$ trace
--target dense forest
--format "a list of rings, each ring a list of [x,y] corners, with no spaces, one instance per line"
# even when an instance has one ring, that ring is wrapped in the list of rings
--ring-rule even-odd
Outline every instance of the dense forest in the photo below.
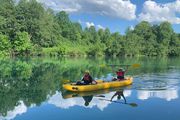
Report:
[[[86,56],[88,55],[93,56],[99,55],[122,56],[180,56],[180,34],[174,32],[170,23],[166,22],[163,22],[159,24],[153,25],[145,21],[143,21],[136,25],[133,30],[129,28],[127,28],[125,35],[121,35],[119,32],[111,33],[108,28],[104,29],[97,29],[93,26],[83,29],[81,25],[77,22],[71,22],[67,13],[63,11],[57,13],[39,3],[35,0],[20,0],[18,3],[12,0],[0,0],[0,56],[20,56],[26,55],[41,56],[47,55],[56,56],[64,55],[79,56],[77,55]]]

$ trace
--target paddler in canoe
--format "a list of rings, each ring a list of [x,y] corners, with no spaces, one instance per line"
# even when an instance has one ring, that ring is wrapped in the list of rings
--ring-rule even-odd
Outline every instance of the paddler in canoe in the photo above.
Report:
[[[120,80],[118,81],[125,80],[125,76],[124,78],[126,71],[127,73],[128,67],[127,65],[126,70],[122,69],[124,68],[119,68],[118,72],[117,70],[116,72],[117,78],[113,78],[113,81]]]
[[[86,70],[82,79],[82,80],[77,82],[76,85],[86,85],[93,84],[97,84],[97,83],[92,77],[90,74],[91,73],[87,70]]]

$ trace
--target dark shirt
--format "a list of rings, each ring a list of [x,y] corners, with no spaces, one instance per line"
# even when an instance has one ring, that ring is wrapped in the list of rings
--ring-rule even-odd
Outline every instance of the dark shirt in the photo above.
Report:
[[[93,78],[89,75],[84,75],[83,79],[81,80],[84,81],[85,84],[89,84],[93,82]]]

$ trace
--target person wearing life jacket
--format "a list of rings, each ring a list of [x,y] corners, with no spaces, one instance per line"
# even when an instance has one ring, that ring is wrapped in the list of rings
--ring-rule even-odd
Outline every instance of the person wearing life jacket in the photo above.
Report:
[[[127,71],[127,69],[125,70],[124,71],[121,67],[116,73],[118,81],[119,80],[124,80],[126,78],[124,76]]]
[[[86,84],[91,84],[93,81],[93,79],[90,74],[88,70],[86,70],[84,75],[82,79],[82,81]]]
[[[86,70],[84,75],[82,79],[82,80],[77,82],[77,85],[84,85],[93,84],[93,83],[97,84],[97,83],[91,76],[88,70]]]

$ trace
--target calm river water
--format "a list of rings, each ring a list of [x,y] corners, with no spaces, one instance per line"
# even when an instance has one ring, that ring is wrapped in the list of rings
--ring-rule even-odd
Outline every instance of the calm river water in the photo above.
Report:
[[[97,58],[91,58],[87,59],[79,58],[18,58],[14,59],[0,59],[0,120],[75,120],[97,120],[101,119],[106,120],[119,120],[117,119],[126,120],[180,120],[180,58]],[[134,68],[130,67],[127,73],[128,76],[134,76],[134,83],[130,86],[106,90],[84,93],[74,93],[63,90],[62,86],[63,82],[68,80],[73,81],[80,80],[85,70],[89,70],[92,76],[96,79],[102,79],[109,82],[115,74],[111,71],[119,69],[118,67],[112,68],[108,66],[108,64],[131,65],[137,63],[141,65],[139,68]],[[109,101],[114,94],[119,92],[125,96],[125,100],[116,96],[113,99],[113,101]]]

